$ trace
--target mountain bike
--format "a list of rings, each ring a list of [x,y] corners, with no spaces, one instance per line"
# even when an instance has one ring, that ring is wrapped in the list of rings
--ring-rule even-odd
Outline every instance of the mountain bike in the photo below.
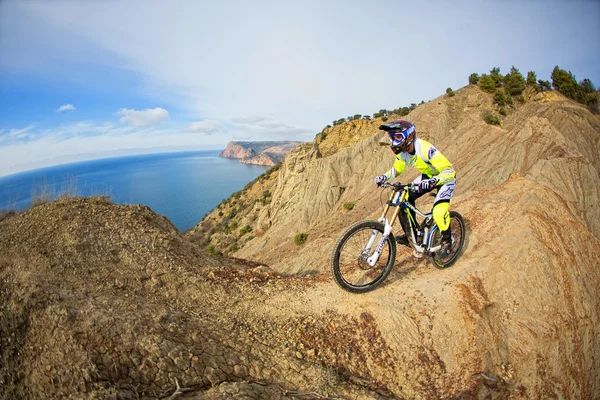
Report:
[[[373,290],[385,280],[394,266],[396,255],[396,240],[392,232],[394,220],[398,219],[408,241],[408,245],[418,254],[427,254],[436,268],[442,269],[447,268],[454,264],[460,256],[465,240],[465,224],[461,215],[455,211],[450,211],[451,247],[449,254],[441,254],[442,238],[431,212],[425,214],[408,202],[408,195],[411,189],[415,189],[417,184],[387,183],[380,186],[392,190],[381,217],[377,220],[360,221],[350,226],[339,238],[332,252],[330,266],[336,283],[343,289],[353,293],[363,293]],[[420,224],[409,210],[411,210],[422,219]],[[391,219],[387,220],[388,211],[394,208]]]

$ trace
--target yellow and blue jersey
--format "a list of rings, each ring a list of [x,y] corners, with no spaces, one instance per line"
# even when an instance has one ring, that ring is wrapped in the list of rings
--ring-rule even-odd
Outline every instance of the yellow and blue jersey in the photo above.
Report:
[[[411,165],[420,172],[430,178],[435,178],[437,182],[435,186],[440,186],[450,182],[455,178],[455,172],[449,160],[444,156],[430,143],[417,137],[414,141],[415,153],[412,155],[406,152],[402,152],[398,154],[392,168],[386,174],[388,179],[394,178],[403,172],[407,164]]]

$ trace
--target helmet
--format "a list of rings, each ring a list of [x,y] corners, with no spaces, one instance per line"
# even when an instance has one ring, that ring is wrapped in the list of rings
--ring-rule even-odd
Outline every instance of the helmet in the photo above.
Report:
[[[387,132],[391,141],[391,148],[394,153],[398,154],[403,151],[406,151],[413,142],[416,136],[416,128],[414,124],[405,120],[396,120],[382,125],[378,128]]]

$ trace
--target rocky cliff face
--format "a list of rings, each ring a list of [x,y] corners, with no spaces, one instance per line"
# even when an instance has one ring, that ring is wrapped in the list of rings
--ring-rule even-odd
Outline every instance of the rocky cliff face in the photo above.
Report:
[[[483,123],[482,112],[494,109],[491,96],[469,87],[417,107],[407,118],[417,123],[419,136],[431,141],[453,162],[459,179],[452,207],[465,216],[468,230],[465,252],[454,267],[438,271],[427,262],[413,259],[409,251],[399,251],[394,269],[383,286],[362,296],[342,292],[328,276],[328,257],[339,234],[355,220],[378,217],[381,208],[372,177],[390,168],[394,155],[379,145],[378,121],[336,127],[289,153],[283,162],[220,205],[184,240],[169,222],[145,207],[113,205],[97,199],[63,199],[0,221],[0,381],[4,386],[0,398],[81,397],[122,398],[179,396],[176,387],[191,388],[191,395],[199,399],[307,397],[437,399],[595,398],[600,391],[600,290],[599,187],[600,117],[553,92],[534,95],[511,110],[499,128]],[[212,255],[196,245],[198,241],[234,254],[236,259]],[[297,232],[309,233],[307,242],[299,247],[292,240]],[[343,129],[357,137],[343,142]],[[400,180],[409,181],[417,174],[408,172]],[[432,204],[429,198],[417,204],[426,208]],[[344,202],[356,203],[351,211],[343,207]]]
[[[281,161],[287,153],[302,142],[284,141],[286,142],[229,142],[227,146],[219,155],[220,157],[238,159],[244,163],[258,165],[266,165],[271,166]]]

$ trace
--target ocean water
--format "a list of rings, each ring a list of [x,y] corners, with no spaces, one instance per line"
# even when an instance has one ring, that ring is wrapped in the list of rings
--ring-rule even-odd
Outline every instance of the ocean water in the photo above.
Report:
[[[61,193],[75,194],[79,196],[106,195],[110,196],[113,202],[123,204],[142,204],[148,206],[154,211],[167,217],[182,232],[191,228],[223,200],[266,171],[268,167],[243,164],[237,161],[218,157],[218,151],[195,151],[188,152],[140,155],[89,161],[63,165],[25,172],[0,178],[0,211],[9,209],[24,210],[30,206],[31,198],[45,191],[57,196]]]

